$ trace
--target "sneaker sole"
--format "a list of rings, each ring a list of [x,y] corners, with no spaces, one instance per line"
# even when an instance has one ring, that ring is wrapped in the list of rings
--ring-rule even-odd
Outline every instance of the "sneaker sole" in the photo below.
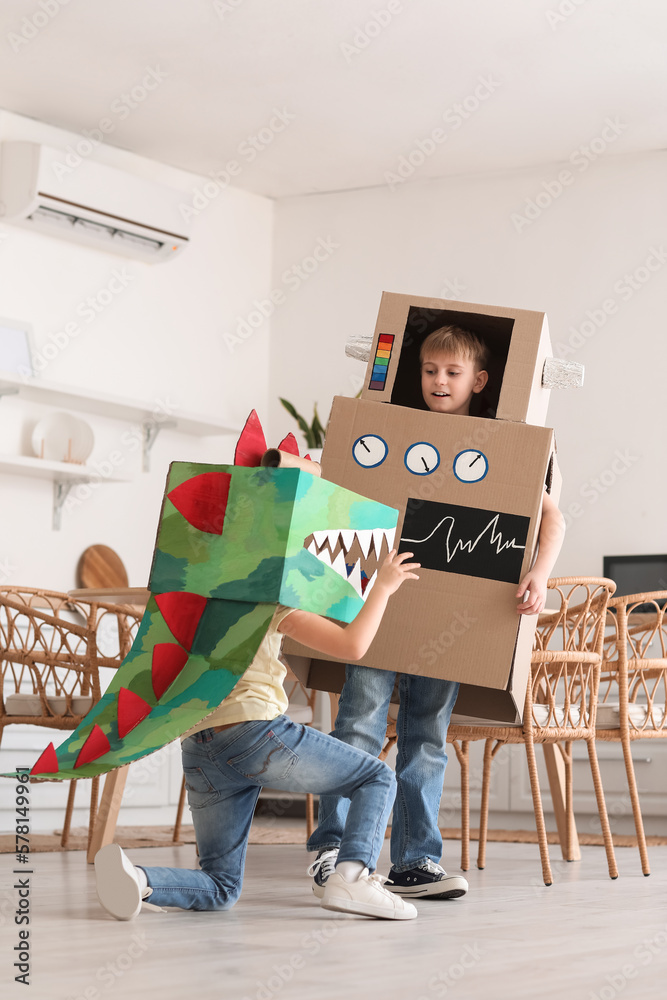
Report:
[[[429,897],[435,899],[450,899],[459,898],[465,895],[468,890],[467,885],[454,885],[447,889],[443,890],[439,882],[413,887],[405,887],[386,884],[385,887],[388,891],[407,898],[420,898]],[[458,879],[459,882],[463,883],[464,879]]]
[[[336,911],[377,918],[400,920],[413,919],[417,916],[417,912],[407,912],[403,910],[395,911],[391,911],[387,908],[359,902],[347,899],[336,899],[335,897],[326,901],[322,900],[321,906],[326,909]]]
[[[140,912],[142,903],[141,896],[136,882],[123,866],[123,857],[119,845],[111,844],[102,849],[95,858],[95,864],[98,898],[103,908],[118,920],[131,920]]]

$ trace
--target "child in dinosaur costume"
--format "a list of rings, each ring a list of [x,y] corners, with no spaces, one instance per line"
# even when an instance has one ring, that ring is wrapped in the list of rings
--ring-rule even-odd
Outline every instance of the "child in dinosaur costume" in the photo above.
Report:
[[[398,512],[310,474],[319,468],[311,463],[294,468],[261,468],[266,446],[259,422],[253,411],[237,445],[233,467],[174,463],[170,469],[150,581],[151,598],[133,646],[105,695],[57,751],[50,744],[30,773],[52,779],[98,775],[151,752],[182,735],[183,765],[198,846],[200,869],[135,868],[118,845],[104,846],[95,859],[98,893],[101,903],[116,919],[130,919],[140,911],[142,898],[151,897],[151,903],[203,910],[231,908],[240,894],[250,824],[261,786],[290,791],[343,794],[351,803],[337,867],[320,902],[325,908],[391,919],[410,919],[418,914],[412,904],[386,891],[379,876],[373,875],[395,793],[394,773],[380,760],[313,729],[294,724],[283,714],[288,705],[281,685],[285,672],[279,659],[282,632],[317,650],[355,661],[364,655],[378,628],[389,598],[418,566],[393,550],[375,576],[356,589],[348,580],[354,567],[344,568],[342,574],[303,545],[314,532],[380,532],[392,541]],[[291,434],[280,449],[299,455]],[[346,629],[321,615],[350,623]]]

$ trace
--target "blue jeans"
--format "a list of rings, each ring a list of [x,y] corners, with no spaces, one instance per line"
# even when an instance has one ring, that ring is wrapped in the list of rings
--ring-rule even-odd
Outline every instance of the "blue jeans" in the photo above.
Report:
[[[292,722],[284,715],[273,720],[241,723],[217,733],[208,728],[182,741],[182,761],[199,854],[200,870],[142,866],[152,891],[150,903],[196,910],[229,909],[240,896],[248,837],[260,789],[264,786],[283,791],[338,794],[347,797],[349,809],[340,840],[339,860],[360,861],[373,872],[376,867],[395,793],[395,777],[390,768],[376,758],[313,729]]]
[[[438,824],[438,816],[447,760],[446,737],[450,718],[460,685],[456,682],[401,673],[399,680],[400,703],[397,721],[397,754],[396,767],[397,791],[392,820],[391,849],[392,867],[398,871],[405,871],[431,860],[438,863],[442,854],[442,840]],[[385,740],[388,709],[395,682],[396,672],[348,664],[333,736],[374,756],[380,753]],[[308,850],[316,851],[341,845],[349,804],[338,795],[323,795],[319,802],[319,824],[308,842]]]

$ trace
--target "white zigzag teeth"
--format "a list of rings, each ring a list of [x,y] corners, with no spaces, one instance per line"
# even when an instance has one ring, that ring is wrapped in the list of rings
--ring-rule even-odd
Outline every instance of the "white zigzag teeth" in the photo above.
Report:
[[[379,558],[381,554],[382,548],[382,544],[386,536],[386,533],[384,529],[373,529],[373,543],[376,556]]]
[[[348,529],[344,529],[340,531],[340,536],[342,540],[342,543],[346,553],[350,551],[354,540],[355,534],[354,530]]]
[[[389,552],[394,548],[394,543],[396,531],[396,527],[390,529],[384,529],[384,533],[387,540]]]
[[[330,567],[332,566],[330,553],[328,548],[324,547],[321,551],[316,554],[318,559],[326,565]]]
[[[336,557],[331,564],[333,569],[344,579],[347,579],[347,574],[345,560],[345,556],[343,550],[341,549]]]
[[[361,586],[361,575],[360,562],[357,561],[347,579],[359,596],[362,597]]]
[[[368,581],[363,597],[365,601],[366,600],[372,589],[376,581],[378,575],[376,570],[373,574]]]
[[[318,549],[319,550],[329,538],[329,532],[325,530],[326,531],[314,531],[313,533],[314,539]]]
[[[371,543],[373,539],[373,529],[365,529],[356,532],[359,543],[365,558],[367,558],[369,554]]]
[[[312,539],[307,549],[307,551],[311,552],[313,554],[317,555],[317,549],[316,544],[314,538]]]

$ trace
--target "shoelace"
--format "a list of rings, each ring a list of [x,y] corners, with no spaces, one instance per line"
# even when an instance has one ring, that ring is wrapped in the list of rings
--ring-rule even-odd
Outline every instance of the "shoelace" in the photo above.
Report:
[[[319,872],[321,872],[322,880],[326,881],[335,870],[335,866],[338,854],[338,850],[332,850],[325,853],[308,867],[307,874],[313,878]]]

